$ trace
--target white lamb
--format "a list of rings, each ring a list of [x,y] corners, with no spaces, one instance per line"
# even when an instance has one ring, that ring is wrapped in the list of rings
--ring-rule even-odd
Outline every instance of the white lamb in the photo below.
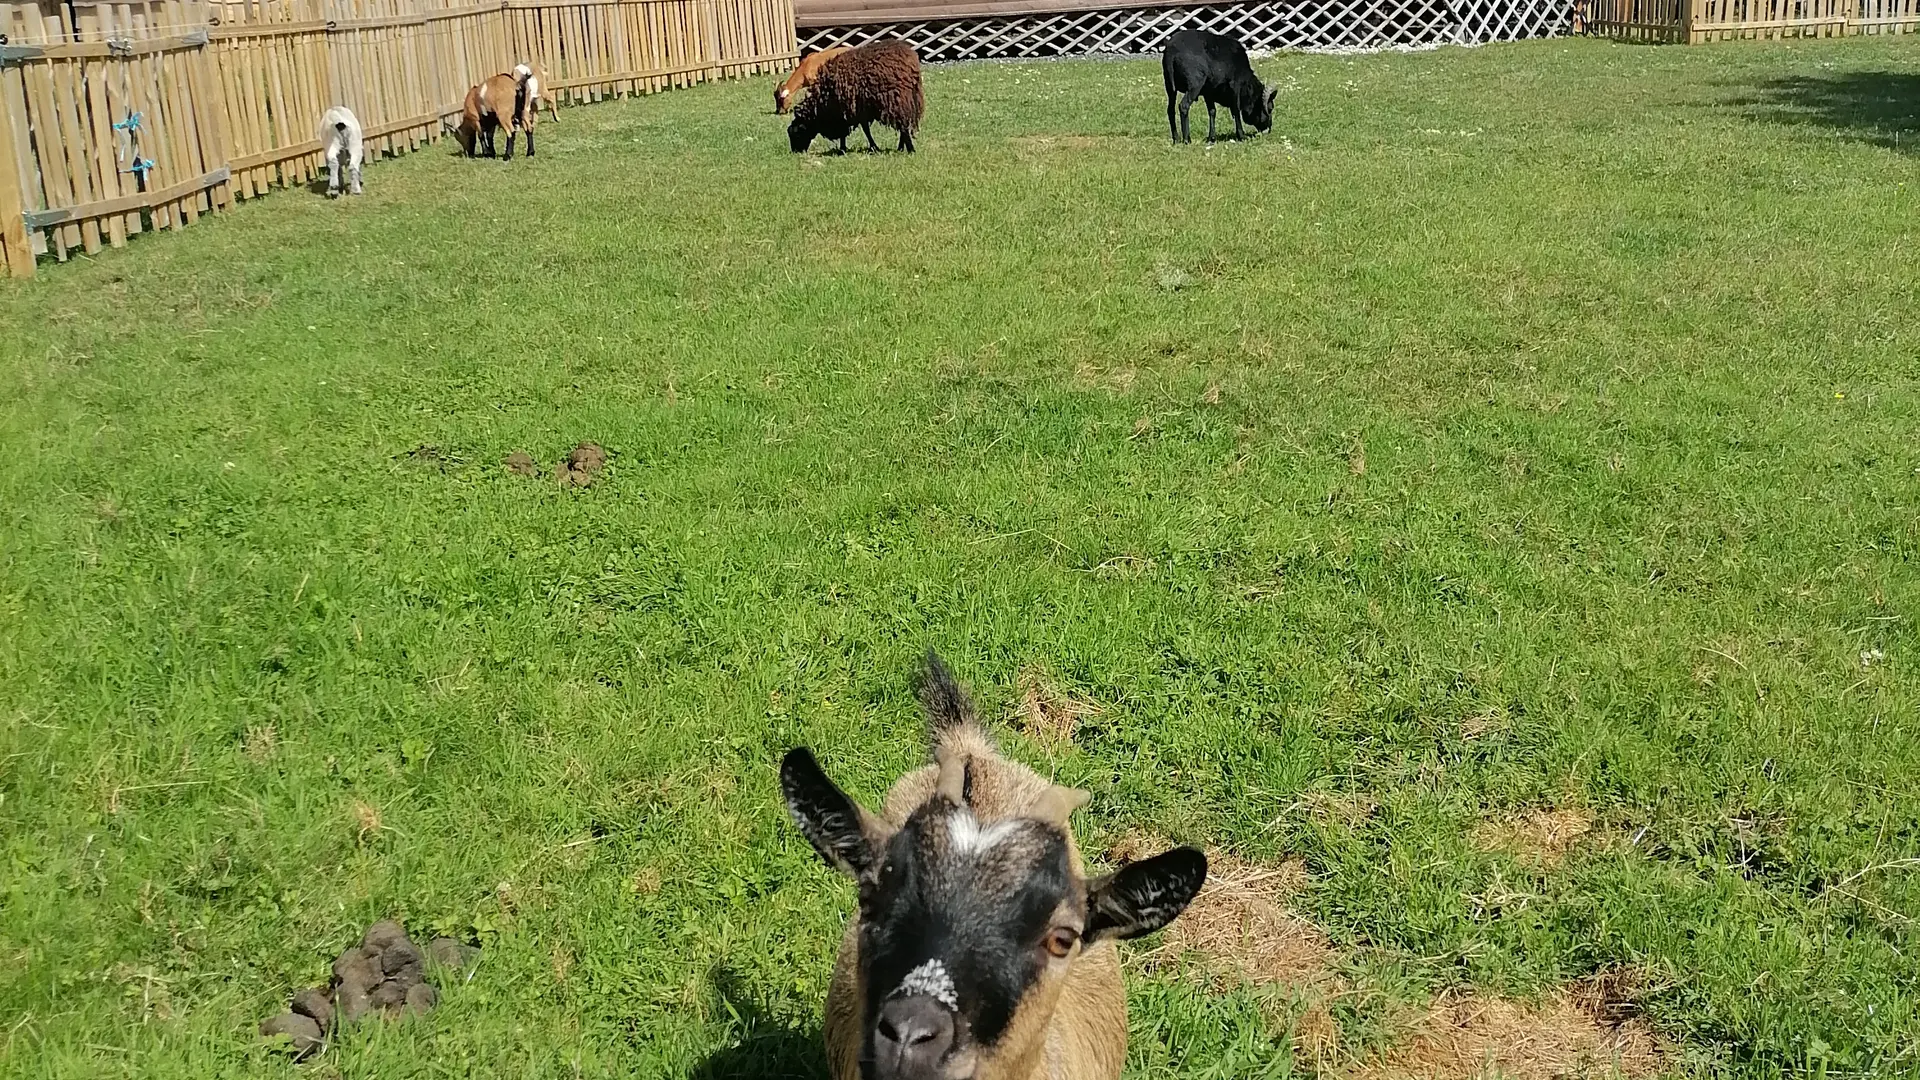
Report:
[[[333,198],[340,194],[343,164],[350,175],[350,193],[356,195],[362,194],[361,175],[363,160],[363,146],[362,127],[354,114],[346,106],[335,106],[328,109],[320,120],[319,137],[325,148],[328,171],[328,195]]]

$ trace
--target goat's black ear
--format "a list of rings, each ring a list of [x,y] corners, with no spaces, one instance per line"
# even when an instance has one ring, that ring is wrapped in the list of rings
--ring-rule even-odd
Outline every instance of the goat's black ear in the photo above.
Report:
[[[1088,883],[1088,920],[1083,936],[1088,943],[1103,938],[1128,939],[1156,931],[1171,923],[1199,892],[1207,876],[1207,859],[1201,851],[1184,846],[1126,866],[1113,874]]]
[[[877,822],[826,776],[809,750],[803,747],[791,750],[783,759],[780,772],[783,793],[789,812],[799,829],[827,863],[865,885],[871,884],[878,872]]]
[[[1266,97],[1266,105],[1270,111],[1277,98],[1278,88],[1273,88],[1268,90]]]

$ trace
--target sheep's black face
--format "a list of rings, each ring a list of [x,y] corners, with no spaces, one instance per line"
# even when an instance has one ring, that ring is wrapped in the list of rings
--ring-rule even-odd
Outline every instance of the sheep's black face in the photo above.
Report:
[[[866,1011],[862,1019],[862,1068],[864,1080],[967,1080],[1013,1031],[1044,1024],[1065,974],[1086,943],[1146,934],[1174,920],[1206,878],[1206,858],[1192,849],[1177,849],[1089,883],[1077,875],[1065,831],[1045,821],[1025,818],[980,822],[962,800],[935,793],[896,832],[858,807],[823,775],[808,750],[796,749],[782,763],[782,785],[792,817],[827,862],[853,875],[860,887],[859,974]]]
[[[796,116],[789,126],[789,137],[791,150],[795,153],[804,153],[810,146],[816,134],[812,127],[801,117]]]
[[[1277,97],[1277,89],[1268,90],[1255,80],[1251,82],[1250,93],[1242,100],[1242,118],[1257,131],[1263,133],[1270,131],[1273,117],[1273,106]]]

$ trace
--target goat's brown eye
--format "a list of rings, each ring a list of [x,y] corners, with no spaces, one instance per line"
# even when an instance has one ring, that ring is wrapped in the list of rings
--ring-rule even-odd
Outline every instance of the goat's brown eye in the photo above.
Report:
[[[1069,927],[1056,927],[1049,931],[1044,942],[1047,951],[1056,958],[1065,958],[1071,953],[1079,938],[1078,932]]]

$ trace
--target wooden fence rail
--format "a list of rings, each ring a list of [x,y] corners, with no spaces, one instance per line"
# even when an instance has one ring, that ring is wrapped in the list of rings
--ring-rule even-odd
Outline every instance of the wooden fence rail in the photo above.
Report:
[[[1619,38],[1682,43],[1697,43],[1738,38],[1780,38],[1920,33],[1920,0],[1582,0],[1580,12],[1588,33]]]
[[[12,275],[32,275],[37,257],[96,251],[150,228],[177,228],[279,185],[303,185],[325,169],[315,128],[329,105],[346,104],[362,122],[369,155],[404,152],[438,139],[473,82],[527,60],[543,67],[552,93],[563,102],[586,102],[784,68],[796,55],[791,0],[326,0],[0,0],[0,261]]]

